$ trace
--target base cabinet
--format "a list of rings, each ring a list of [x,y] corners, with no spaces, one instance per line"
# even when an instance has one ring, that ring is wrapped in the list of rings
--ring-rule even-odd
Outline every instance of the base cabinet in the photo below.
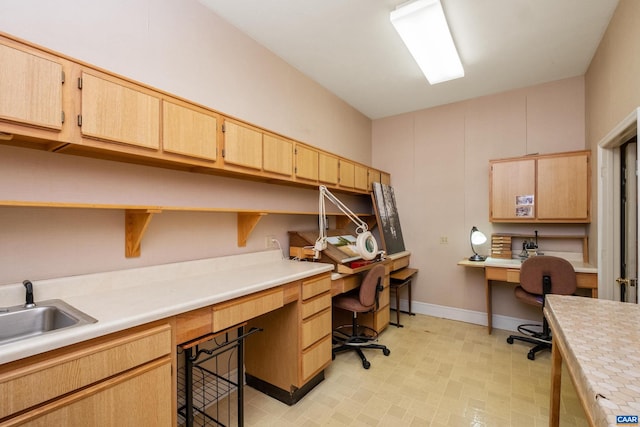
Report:
[[[43,427],[58,426],[75,427],[98,426],[110,427],[131,426],[171,426],[172,409],[171,394],[171,359],[165,358],[73,394],[33,410],[0,424],[4,426],[22,426]]]
[[[171,328],[169,324],[154,324],[110,335],[6,364],[0,368],[0,426],[58,426],[104,426],[141,425],[170,426],[172,421]]]
[[[289,405],[294,404],[319,382],[324,378],[323,371],[331,362],[331,281],[329,273],[304,280],[297,285],[295,292],[295,298],[291,298],[291,302],[280,309],[266,314],[250,321],[248,326],[262,328],[262,332],[253,336],[246,342],[245,363],[248,384]]]

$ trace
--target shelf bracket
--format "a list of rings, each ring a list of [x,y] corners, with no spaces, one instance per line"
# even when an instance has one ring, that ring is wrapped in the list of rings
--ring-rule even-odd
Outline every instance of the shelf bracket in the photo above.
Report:
[[[140,257],[141,250],[140,250],[142,238],[149,224],[153,214],[163,212],[159,209],[127,209],[125,212],[125,258]]]
[[[263,212],[255,213],[245,213],[237,212],[237,233],[238,247],[246,247],[248,238],[251,233],[261,218],[268,214]]]

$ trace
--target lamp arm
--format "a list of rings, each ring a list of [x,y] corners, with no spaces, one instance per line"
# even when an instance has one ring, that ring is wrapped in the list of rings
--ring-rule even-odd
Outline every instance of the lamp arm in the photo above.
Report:
[[[320,191],[320,204],[319,202],[320,217],[323,218],[326,216],[325,211],[324,199],[325,197],[341,210],[353,223],[357,225],[357,232],[360,233],[368,231],[368,225],[363,221],[355,214],[342,202],[338,199],[328,190],[326,186],[323,185],[319,187]]]
[[[325,198],[332,202],[336,206],[357,226],[356,231],[359,235],[368,231],[368,225],[354,214],[350,209],[328,190],[326,186],[322,185],[319,188],[319,236],[315,243],[314,248],[315,253],[314,256],[317,260],[319,257],[319,252],[327,248],[326,221],[326,217]],[[375,244],[376,249],[377,251],[377,244]]]
[[[475,249],[472,237],[475,230],[473,229],[475,228],[474,226],[471,230],[470,235],[470,244],[473,252],[477,257],[478,253],[475,250]]]

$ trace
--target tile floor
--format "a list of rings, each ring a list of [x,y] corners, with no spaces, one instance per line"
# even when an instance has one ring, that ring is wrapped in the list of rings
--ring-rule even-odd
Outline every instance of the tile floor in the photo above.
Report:
[[[486,333],[486,327],[421,315],[411,316],[404,315],[401,319],[405,328],[388,327],[379,340],[390,348],[392,354],[387,358],[378,351],[367,351],[372,368],[364,370],[357,355],[353,353],[341,353],[325,372],[325,380],[294,406],[288,406],[249,387],[245,388],[245,426],[294,426],[298,427],[331,426],[489,426],[548,426],[550,352],[542,352],[533,362],[527,359],[528,344],[518,343],[511,345],[506,343],[507,331],[495,330],[491,336]],[[563,374],[560,426],[587,426],[585,416],[566,370]]]

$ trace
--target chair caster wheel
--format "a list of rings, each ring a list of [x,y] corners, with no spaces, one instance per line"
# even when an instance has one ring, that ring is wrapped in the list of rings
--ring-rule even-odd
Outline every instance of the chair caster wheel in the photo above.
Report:
[[[369,369],[371,365],[369,361],[363,361],[363,368],[365,369]]]
[[[512,337],[508,337],[506,340],[508,344],[513,344],[514,340]]]
[[[390,355],[390,351],[389,349],[385,349],[384,348],[383,353],[385,356],[389,356]]]
[[[527,354],[527,358],[530,360],[535,360],[535,354],[530,352]]]

